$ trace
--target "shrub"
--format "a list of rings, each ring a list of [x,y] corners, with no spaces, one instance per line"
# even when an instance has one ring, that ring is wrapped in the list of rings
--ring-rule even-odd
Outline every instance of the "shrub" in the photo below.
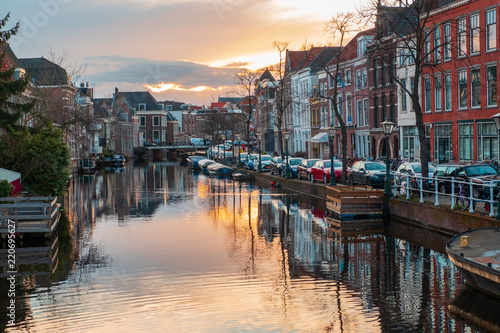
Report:
[[[1,180],[0,183],[0,197],[9,197],[12,192],[14,188],[7,180]]]

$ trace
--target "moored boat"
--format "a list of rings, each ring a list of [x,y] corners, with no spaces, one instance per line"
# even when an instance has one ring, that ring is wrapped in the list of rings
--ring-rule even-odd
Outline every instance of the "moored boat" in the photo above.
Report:
[[[252,177],[252,175],[246,172],[242,171],[236,171],[232,173],[232,178],[237,181],[248,180],[250,180]]]
[[[209,165],[217,163],[213,160],[209,159],[204,159],[199,161],[198,160],[198,165],[202,172],[208,172],[208,170],[207,168]]]
[[[476,229],[463,232],[455,236],[447,243],[446,250],[450,260],[457,268],[464,277],[467,284],[494,296],[500,298],[500,228],[484,228],[482,229]]]
[[[210,175],[228,176],[231,175],[233,170],[232,167],[230,167],[220,163],[216,163],[208,165],[207,169]]]

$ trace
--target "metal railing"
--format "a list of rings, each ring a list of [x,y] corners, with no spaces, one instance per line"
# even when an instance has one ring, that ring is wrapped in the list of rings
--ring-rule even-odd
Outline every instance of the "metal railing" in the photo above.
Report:
[[[491,181],[481,184],[475,183],[471,180],[467,182],[456,180],[453,176],[450,180],[442,179],[436,179],[432,177],[425,177],[413,175],[406,175],[403,181],[394,181],[394,185],[393,189],[395,196],[402,195],[409,199],[416,196],[421,204],[427,201],[434,201],[434,206],[440,206],[441,204],[448,205],[453,209],[460,209],[461,206],[467,209],[469,213],[474,213],[477,209],[479,203],[484,203],[485,210],[491,218],[495,216],[494,210],[498,209],[497,204],[497,195],[500,183]],[[439,188],[443,183],[452,193],[439,192]]]

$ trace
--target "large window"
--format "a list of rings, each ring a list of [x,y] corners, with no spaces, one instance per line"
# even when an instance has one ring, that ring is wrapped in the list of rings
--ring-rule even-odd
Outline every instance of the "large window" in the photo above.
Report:
[[[434,94],[435,110],[437,111],[441,111],[442,109],[442,81],[441,76],[435,76],[434,81]]]
[[[362,71],[358,70],[356,72],[356,88],[357,90],[361,89],[361,72]]]
[[[368,98],[364,98],[366,99],[363,99],[363,109],[364,121],[363,125],[367,126],[368,124]]]
[[[444,45],[444,60],[450,60],[451,58],[451,24],[448,22],[443,25]]]
[[[378,86],[378,59],[374,59],[373,62],[373,86]]]
[[[153,116],[153,126],[158,126],[160,125],[159,116]]]
[[[363,114],[362,103],[363,105],[362,99],[358,100],[357,101],[357,124],[358,126],[362,126],[364,125],[363,118]]]
[[[459,84],[459,108],[467,108],[467,72],[464,70],[462,70],[458,72]]]
[[[434,138],[434,150],[435,160],[440,164],[449,162],[453,160],[452,139],[452,124],[436,124],[433,126]]]
[[[367,86],[367,70],[368,69],[364,68],[362,70],[362,88],[366,88]]]
[[[491,9],[493,10],[488,10],[486,13],[486,50],[496,50],[497,46],[497,42],[496,23],[496,9]]]
[[[449,111],[452,107],[452,79],[451,74],[445,74],[445,87],[444,91],[445,97],[445,110]]]
[[[462,57],[466,55],[467,54],[466,25],[466,19],[461,17],[458,21],[458,29],[457,33],[458,43],[458,57]]]
[[[470,53],[473,54],[478,53],[480,50],[480,43],[479,22],[479,14],[477,13],[470,16]]]
[[[431,45],[430,40],[431,40],[430,36],[430,32],[428,30],[424,32],[424,56],[425,62],[430,62],[430,55]]]
[[[347,125],[350,126],[352,125],[352,99],[351,95],[347,95],[346,98],[346,103],[347,121]]]
[[[345,85],[351,85],[351,71],[350,69],[346,69],[345,72]]]
[[[498,148],[497,133],[496,128],[493,122],[489,122],[485,123],[478,123],[477,133],[478,149],[478,161],[489,160],[499,157],[498,152]]]
[[[140,116],[140,126],[146,126],[146,117],[144,116]]]
[[[494,66],[490,66],[486,67],[487,83],[487,105],[490,106],[496,106],[497,104],[497,65],[492,65]]]
[[[401,111],[407,111],[407,93],[405,87],[406,89],[406,79],[401,79],[401,94],[400,92],[401,100]]]
[[[473,160],[473,123],[465,123],[463,124],[459,124],[459,161],[469,161]]]
[[[425,92],[424,96],[425,100],[424,101],[425,107],[425,111],[431,111],[431,79],[429,78],[425,78],[424,81],[424,92]]]
[[[437,26],[434,31],[434,61],[437,63],[441,61],[441,27],[439,26]]]
[[[471,72],[471,107],[480,107],[481,92],[480,73],[480,69],[478,68],[476,69],[472,69]]]
[[[418,129],[414,126],[403,126],[402,129],[402,138],[403,158],[407,159],[410,161],[412,161],[419,157],[418,155]]]

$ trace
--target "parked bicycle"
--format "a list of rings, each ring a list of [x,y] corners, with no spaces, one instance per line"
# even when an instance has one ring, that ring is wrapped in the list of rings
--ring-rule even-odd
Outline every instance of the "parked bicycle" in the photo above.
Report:
[[[469,198],[470,198],[469,192],[467,189],[467,185],[465,184],[459,183],[458,186],[458,192],[456,204],[458,208],[462,210],[466,210],[469,208],[470,202]]]

